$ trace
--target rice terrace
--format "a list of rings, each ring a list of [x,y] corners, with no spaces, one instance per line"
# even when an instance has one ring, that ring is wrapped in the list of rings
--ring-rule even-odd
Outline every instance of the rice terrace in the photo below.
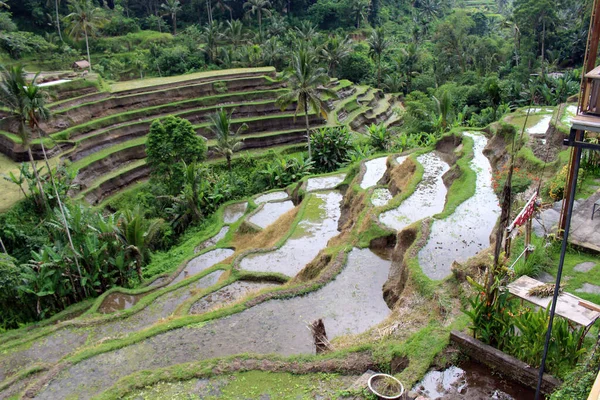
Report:
[[[211,1],[72,0],[51,2],[0,2],[0,301],[0,399],[594,399],[600,399],[600,257],[600,165],[597,52],[600,41],[600,1],[550,2],[545,0],[479,1],[420,0],[411,2],[385,0]]]

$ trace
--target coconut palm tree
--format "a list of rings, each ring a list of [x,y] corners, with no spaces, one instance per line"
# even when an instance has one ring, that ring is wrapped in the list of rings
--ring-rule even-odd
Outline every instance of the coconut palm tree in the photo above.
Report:
[[[326,95],[332,98],[337,98],[337,93],[323,86],[329,82],[329,78],[324,69],[319,67],[316,58],[307,51],[302,50],[293,56],[291,75],[287,78],[290,91],[284,94],[277,99],[277,103],[283,111],[290,104],[295,101],[297,104],[295,112],[295,117],[300,113],[304,113],[305,117],[307,142],[308,142],[308,153],[310,159],[312,155],[310,140],[310,126],[308,114],[310,109],[326,118],[327,118],[326,102],[322,98]]]
[[[241,45],[247,41],[247,37],[242,22],[238,20],[233,20],[231,21],[227,21],[225,27],[224,36],[229,42],[229,43],[235,47],[237,47]]]
[[[378,72],[377,73],[377,87],[380,87],[381,81],[381,62],[382,56],[387,49],[390,45],[389,40],[385,38],[385,33],[382,28],[378,28],[373,30],[368,40],[368,44],[370,49],[369,53],[372,57],[376,59]]]
[[[360,23],[366,19],[369,12],[370,6],[370,0],[353,0],[350,6],[350,14],[355,21],[355,25],[358,30],[360,27]]]
[[[335,36],[328,40],[324,46],[321,51],[323,61],[327,62],[328,68],[328,74],[331,76],[335,76],[335,70],[342,60],[348,56],[352,51],[351,42],[347,36],[343,39],[337,36]]]
[[[166,0],[166,2],[161,4],[161,8],[165,10],[165,12],[169,14],[171,18],[173,26],[173,35],[176,35],[177,31],[177,15],[182,9],[181,5],[179,0]]]
[[[31,131],[28,125],[28,108],[24,94],[25,88],[27,85],[24,77],[25,73],[21,65],[17,65],[9,68],[3,67],[1,71],[0,92],[0,103],[9,109],[13,118],[17,124],[17,131],[24,147],[27,151],[30,162],[32,166],[37,186],[39,193],[38,206],[43,206],[44,198],[44,193],[36,164],[31,151]]]
[[[270,0],[249,0],[243,4],[244,9],[248,9],[247,13],[256,14],[258,18],[259,26],[259,34],[262,39],[262,18],[263,12],[266,16],[270,16],[272,14],[270,9],[271,5]]]
[[[61,43],[63,40],[60,23],[59,6],[60,0],[55,0],[55,10],[56,22],[59,38],[60,36]],[[3,2],[0,2],[0,6],[1,4]]]
[[[72,0],[68,7],[70,12],[65,18],[69,26],[69,33],[74,39],[78,40],[85,37],[88,62],[90,66],[90,71],[92,70],[92,66],[89,47],[89,36],[95,36],[99,28],[103,25],[106,20],[102,14],[102,10],[92,4],[91,0]]]
[[[241,149],[243,142],[239,137],[241,132],[247,129],[247,125],[244,124],[234,131],[233,130],[231,122],[231,114],[229,114],[221,108],[219,111],[209,117],[210,124],[209,129],[213,134],[217,142],[214,148],[215,151],[226,158],[229,172],[231,173],[231,158],[235,152]]]

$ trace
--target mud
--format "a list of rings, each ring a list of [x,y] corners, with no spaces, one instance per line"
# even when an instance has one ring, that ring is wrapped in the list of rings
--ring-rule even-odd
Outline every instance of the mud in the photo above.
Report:
[[[342,195],[335,191],[314,194],[308,201],[305,212],[305,217],[300,221],[293,234],[281,248],[270,252],[251,254],[245,257],[240,264],[241,269],[264,272],[278,272],[293,277],[305,267],[311,260],[315,258],[320,250],[326,247],[329,240],[338,234],[338,221],[341,214],[340,205],[342,201]]]
[[[233,303],[253,292],[255,292],[265,288],[276,287],[280,285],[274,283],[242,281],[238,281],[209,294],[193,304],[190,309],[189,314],[200,314],[214,310],[220,307],[224,307]]]
[[[241,203],[237,203],[227,206],[224,210],[223,214],[224,218],[224,222],[227,224],[232,224],[236,222],[243,216],[246,211],[248,204],[246,201]]]
[[[328,190],[333,189],[342,182],[343,182],[347,174],[340,174],[331,176],[310,178],[307,180],[306,191],[308,192],[322,190]]]
[[[489,161],[482,151],[487,145],[487,138],[481,134],[463,133],[474,140],[474,157],[469,166],[477,173],[475,194],[456,208],[455,212],[443,220],[434,220],[427,244],[421,250],[418,255],[419,263],[427,276],[432,279],[442,279],[451,274],[452,261],[463,262],[491,245],[489,238],[499,216],[500,210],[497,197],[492,189],[492,170]]]
[[[39,399],[67,398],[73,396],[83,399],[89,398],[113,385],[119,379],[140,370],[158,368],[193,361],[242,353],[276,353],[284,355],[314,353],[313,339],[305,324],[318,318],[323,318],[330,339],[346,334],[363,332],[384,320],[390,312],[381,295],[381,288],[387,277],[389,269],[389,261],[383,260],[367,249],[355,249],[348,255],[348,264],[336,279],[317,291],[306,295],[285,300],[274,300],[260,304],[245,311],[201,326],[190,326],[170,331],[118,350],[98,355],[70,367],[63,371],[37,394]]]
[[[234,251],[230,249],[215,249],[202,254],[191,260],[175,279],[170,282],[168,286],[172,286],[186,278],[191,277],[207,269],[233,255]]]
[[[263,203],[270,202],[276,200],[281,200],[286,199],[290,196],[284,191],[277,191],[258,196],[254,201],[257,205],[259,205]]]
[[[376,185],[379,180],[382,179],[387,168],[387,157],[382,157],[365,162],[366,171],[361,182],[360,187],[364,189],[367,189]]]
[[[432,371],[426,374],[422,381],[416,384],[412,390],[433,400],[439,399],[450,400],[476,400],[487,399],[510,400],[526,400],[534,398],[535,391],[504,379],[479,363],[470,360],[460,364],[460,367],[452,366],[443,371]]]
[[[273,223],[283,215],[294,208],[293,202],[288,200],[289,201],[266,203],[264,203],[261,209],[256,213],[247,219],[247,221],[256,225],[262,228],[265,228]]]
[[[442,177],[450,168],[448,164],[444,161],[434,151],[420,156],[416,159],[423,165],[424,170],[423,177],[421,181],[417,186],[413,194],[403,201],[398,208],[385,212],[380,215],[380,221],[385,225],[398,231],[415,222],[424,218],[443,212],[447,190]]]

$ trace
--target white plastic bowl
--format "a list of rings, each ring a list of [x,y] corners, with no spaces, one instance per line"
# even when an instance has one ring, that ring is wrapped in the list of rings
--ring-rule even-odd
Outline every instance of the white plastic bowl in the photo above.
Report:
[[[378,373],[380,374],[375,374],[370,377],[368,381],[368,387],[370,391],[379,397],[383,399],[387,399],[391,400],[398,399],[402,397],[404,393],[404,387],[400,381],[391,375]],[[373,388],[372,383],[373,379],[379,377],[387,377],[397,382],[400,387],[400,393],[396,395],[392,396],[386,396],[379,393]]]

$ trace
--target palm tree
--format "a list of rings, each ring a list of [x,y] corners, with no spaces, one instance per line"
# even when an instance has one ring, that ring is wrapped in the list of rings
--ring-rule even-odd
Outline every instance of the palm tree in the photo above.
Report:
[[[246,35],[244,31],[243,23],[238,20],[233,20],[231,21],[227,21],[224,33],[225,36],[232,46],[237,47],[246,42]]]
[[[177,25],[177,15],[182,9],[181,5],[179,0],[166,0],[166,2],[161,4],[161,8],[165,10],[165,12],[169,14],[171,18],[173,26],[173,35],[176,35],[177,31],[176,27]]]
[[[29,111],[24,94],[25,88],[27,85],[24,77],[25,73],[21,65],[9,67],[9,69],[3,66],[1,71],[0,94],[0,102],[9,109],[14,119],[17,123],[17,131],[24,147],[27,151],[34,173],[37,187],[40,195],[39,199],[44,200],[44,193],[36,164],[31,151],[31,131],[28,125]],[[37,204],[42,207],[42,202]]]
[[[68,5],[70,13],[65,19],[70,26],[69,33],[74,39],[79,40],[83,37],[85,37],[88,62],[90,66],[90,72],[92,69],[89,45],[89,36],[95,36],[98,29],[104,24],[105,19],[100,8],[93,6],[91,0],[74,0]]]
[[[383,54],[387,49],[390,45],[389,40],[385,38],[385,33],[382,28],[378,28],[373,30],[368,40],[369,48],[370,46],[369,54],[377,60],[378,69],[377,82],[377,86],[379,87],[381,83],[381,59]]]
[[[323,68],[317,67],[317,61],[315,57],[308,52],[302,50],[293,56],[292,67],[292,72],[288,79],[288,87],[290,91],[277,98],[277,102],[283,111],[290,104],[295,101],[298,103],[295,111],[295,118],[299,112],[305,115],[307,141],[308,143],[308,155],[310,159],[312,155],[310,140],[310,127],[308,114],[309,108],[327,118],[326,103],[322,98],[324,94],[333,98],[337,98],[337,93],[323,86],[329,82],[329,77]]]
[[[350,14],[355,21],[356,27],[358,30],[360,27],[360,23],[366,19],[369,12],[370,6],[370,0],[353,0],[350,6]]]
[[[55,11],[57,28],[58,32],[61,41],[62,43],[63,39],[60,24],[59,5],[59,0],[55,0]],[[0,6],[1,4],[3,2],[0,2]]]
[[[352,51],[351,42],[347,36],[343,39],[337,36],[335,36],[327,41],[325,45],[321,51],[322,55],[322,59],[327,63],[328,67],[328,74],[331,76],[335,76],[335,70],[342,60],[348,56]]]
[[[263,12],[266,16],[270,16],[272,14],[269,8],[271,4],[269,0],[249,0],[243,4],[244,9],[249,9],[248,12],[254,15],[255,14],[257,15],[259,24],[259,34],[262,39],[262,16]]]
[[[231,158],[235,152],[241,149],[243,142],[239,137],[240,133],[248,128],[245,123],[234,132],[232,128],[231,119],[231,114],[229,114],[221,108],[219,111],[209,117],[210,123],[209,129],[216,138],[217,142],[214,148],[215,151],[226,158],[229,172],[231,173]]]
[[[202,39],[205,43],[205,47],[201,49],[204,53],[206,53],[210,62],[214,63],[218,56],[218,42],[222,34],[222,23],[214,21],[204,26],[202,30]]]

